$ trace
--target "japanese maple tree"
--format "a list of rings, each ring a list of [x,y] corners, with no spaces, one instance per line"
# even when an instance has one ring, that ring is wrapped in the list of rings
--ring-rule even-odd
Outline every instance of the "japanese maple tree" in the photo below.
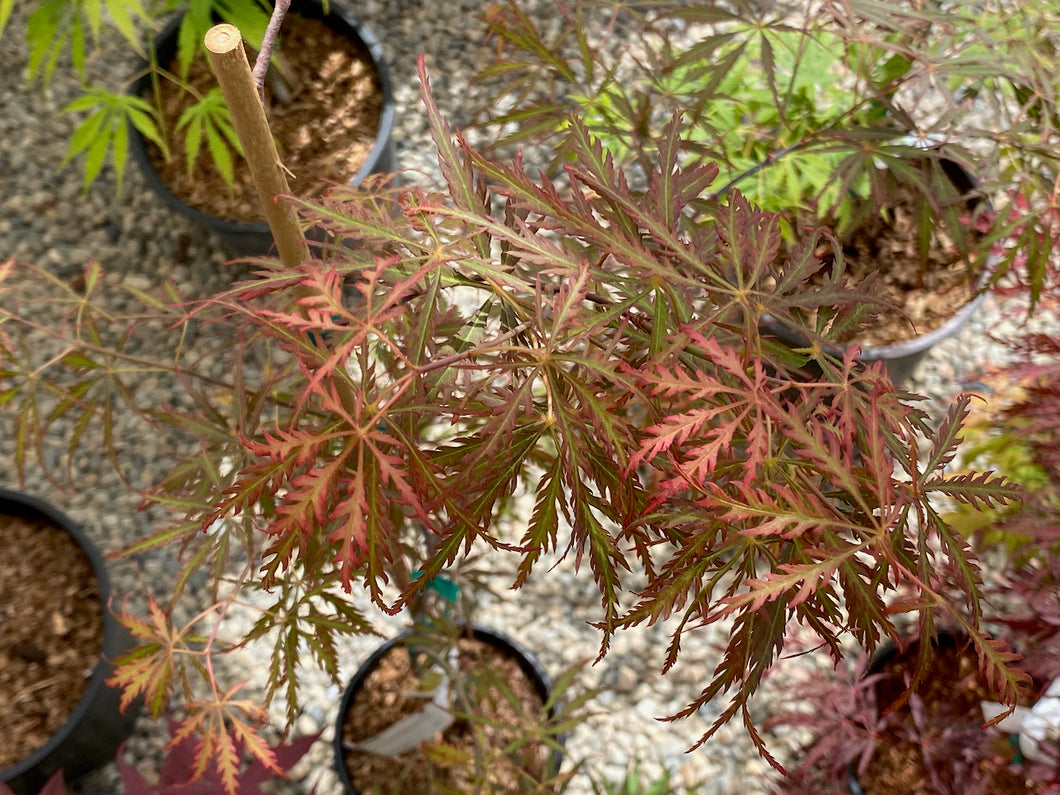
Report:
[[[723,695],[731,699],[711,731],[738,714],[766,755],[746,705],[783,649],[788,624],[803,623],[837,658],[846,633],[870,650],[909,613],[927,634],[942,613],[963,626],[1005,698],[1014,699],[1022,681],[1006,651],[978,628],[979,570],[966,540],[947,526],[932,500],[941,496],[979,506],[1010,499],[1013,490],[988,473],[947,476],[968,402],[961,398],[936,430],[910,394],[898,393],[880,367],[862,367],[853,348],[836,359],[825,345],[838,329],[863,325],[881,303],[871,281],[852,286],[844,280],[842,251],[827,231],[809,231],[782,256],[780,218],[751,204],[737,191],[705,200],[718,172],[713,164],[682,164],[682,115],[672,117],[641,182],[632,182],[574,113],[568,120],[562,181],[533,176],[523,164],[486,157],[452,132],[432,99],[421,63],[421,86],[445,185],[440,190],[375,183],[362,191],[336,190],[324,201],[293,200],[301,215],[327,235],[315,258],[292,270],[261,260],[253,277],[190,305],[177,295],[145,296],[114,344],[116,315],[93,309],[106,279],[94,268],[81,286],[49,282],[70,311],[67,326],[40,322],[16,294],[0,310],[6,347],[0,372],[23,458],[47,444],[47,427],[64,419],[80,429],[123,404],[195,441],[197,453],[178,462],[147,499],[177,512],[175,522],[131,546],[129,554],[179,543],[184,567],[174,591],[143,616],[122,616],[142,645],[120,661],[116,680],[159,715],[175,689],[185,696],[189,717],[177,736],[197,727],[206,733],[196,764],[215,753],[219,768],[234,766],[238,745],[255,754],[254,709],[215,677],[210,661],[227,603],[256,588],[272,600],[246,638],[275,638],[266,697],[281,693],[295,716],[301,653],[337,676],[335,634],[371,632],[370,621],[345,595],[363,586],[381,610],[400,611],[434,577],[476,549],[491,547],[518,562],[517,589],[547,554],[572,555],[599,587],[601,656],[617,631],[679,615],[662,667],[676,663],[683,635],[715,621],[730,624],[729,640],[710,681],[681,714]],[[174,626],[171,609],[189,576],[213,573],[219,608],[196,617],[205,630]],[[135,380],[160,370],[172,373],[194,401],[188,410],[138,403]],[[176,339],[173,359],[148,363],[126,344],[145,323],[170,323]],[[191,328],[218,338],[223,378],[183,350]],[[804,334],[808,347],[794,350],[759,330],[765,314]],[[52,336],[62,350],[42,364],[18,338],[31,333]],[[516,526],[499,519],[525,494],[534,505]],[[822,249],[835,251],[831,274],[811,282]],[[971,611],[953,610],[947,595],[952,585]],[[41,382],[54,409],[38,411]],[[628,584],[633,570],[647,580],[635,593]]]

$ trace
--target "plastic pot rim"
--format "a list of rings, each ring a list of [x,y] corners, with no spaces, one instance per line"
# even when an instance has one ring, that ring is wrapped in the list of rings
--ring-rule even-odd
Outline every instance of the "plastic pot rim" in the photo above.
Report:
[[[350,780],[344,763],[343,732],[344,719],[356,696],[363,687],[366,679],[378,666],[381,660],[395,647],[402,644],[415,633],[410,628],[383,642],[363,661],[349,681],[341,700],[333,735],[333,752],[335,768],[345,792],[355,795],[359,793]],[[470,632],[471,637],[506,652],[516,660],[526,675],[530,678],[542,700],[547,702],[552,690],[551,679],[535,657],[520,644],[500,631],[477,623],[462,625],[461,638]],[[553,749],[549,756],[548,765],[551,772],[557,772],[562,763],[562,754]],[[557,740],[562,745],[564,739],[561,735]]]

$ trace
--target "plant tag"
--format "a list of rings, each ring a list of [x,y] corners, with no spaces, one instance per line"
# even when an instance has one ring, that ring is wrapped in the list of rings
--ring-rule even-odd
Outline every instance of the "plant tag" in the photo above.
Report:
[[[996,725],[1000,730],[1011,733],[1018,732],[1020,749],[1024,757],[1046,763],[1052,761],[1052,756],[1040,749],[1041,742],[1060,740],[1060,678],[1051,683],[1037,703],[1032,708],[1016,707],[1015,711]],[[982,702],[981,706],[985,719],[990,720],[1006,710],[1005,706],[991,702]]]
[[[1011,734],[1019,732],[1025,718],[1031,711],[1028,707],[1017,706],[1010,714],[995,724],[998,730]],[[980,704],[984,718],[988,722],[993,720],[999,715],[1008,711],[1009,707],[999,703],[985,701]]]
[[[367,740],[349,746],[353,749],[382,756],[398,756],[414,748],[422,742],[433,737],[437,732],[445,730],[453,723],[455,718],[449,709],[449,677],[440,666],[433,666],[430,672],[439,675],[439,683],[421,711],[405,717]],[[449,650],[449,664],[456,668],[457,651],[455,647]]]
[[[452,712],[432,701],[427,703],[422,711],[404,718],[366,741],[351,745],[355,750],[385,756],[397,756],[406,752],[450,726],[454,720]]]
[[[426,587],[427,589],[435,592],[447,602],[455,605],[459,597],[459,585],[444,576],[439,575],[430,579]],[[412,573],[413,579],[416,580],[423,576],[423,572],[419,570]]]

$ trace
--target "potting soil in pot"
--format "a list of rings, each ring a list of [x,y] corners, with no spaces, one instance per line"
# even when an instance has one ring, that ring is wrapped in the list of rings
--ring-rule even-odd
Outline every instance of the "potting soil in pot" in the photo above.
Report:
[[[981,702],[996,700],[996,696],[979,672],[975,651],[952,642],[937,646],[921,685],[908,701],[883,718],[884,730],[866,770],[857,776],[864,795],[961,795],[971,791],[972,783],[986,791],[1021,795],[1038,792],[1018,771],[1015,765],[1016,751],[1007,736],[994,727],[983,728]],[[884,713],[906,690],[905,672],[917,655],[915,645],[903,654],[898,654],[882,667],[883,677],[876,686],[878,713]],[[987,754],[973,754],[974,759],[964,759],[962,753],[974,743],[977,749],[984,743],[989,749]],[[931,760],[925,762],[925,748]]]
[[[867,326],[853,335],[861,346],[882,346],[907,341],[941,326],[971,300],[977,291],[975,273],[956,244],[936,228],[925,258],[919,251],[919,221],[914,216],[912,200],[902,201],[900,190],[887,216],[877,214],[868,218],[842,241],[845,276],[855,285],[876,271],[886,294],[904,313],[882,312]],[[832,267],[828,261],[826,271]]]
[[[89,560],[67,532],[45,521],[0,514],[0,544],[5,553],[0,557],[0,724],[3,728],[3,740],[0,744],[0,769],[8,768],[41,747],[67,720],[83,694],[101,653],[103,624],[101,596]]]
[[[491,749],[487,769],[493,792],[520,793],[530,788],[527,782],[544,780],[548,764],[548,748],[532,741],[499,760],[495,752],[512,742],[519,734],[515,727],[526,725],[525,715],[535,722],[544,705],[533,684],[517,661],[493,646],[471,639],[462,639],[457,642],[460,674],[484,721],[474,725],[459,716],[453,724],[416,748],[396,757],[384,756],[348,750],[344,761],[352,783],[362,793],[400,793],[404,795],[426,795],[439,791],[471,792],[476,754],[472,732],[482,731]],[[342,736],[346,743],[365,742],[407,715],[420,711],[425,701],[415,693],[421,686],[411,668],[407,650],[401,645],[395,646],[369,675],[346,717]],[[522,706],[517,710],[491,683],[499,678]],[[456,713],[464,711],[459,703],[453,705]]]
[[[301,195],[319,192],[330,182],[344,184],[354,177],[371,152],[379,129],[383,100],[378,77],[366,51],[319,20],[291,14],[284,20],[278,52],[285,64],[283,81],[290,98],[280,101],[266,80],[266,101],[270,128],[277,143],[292,193]],[[159,149],[148,142],[148,154],[161,179],[180,200],[206,214],[230,221],[262,222],[262,212],[250,174],[236,156],[235,185],[230,189],[214,164],[204,143],[191,174],[187,170],[183,133],[175,133],[170,142],[172,157],[167,161]],[[165,129],[173,131],[193,97],[164,80],[160,82]],[[204,57],[193,61],[187,81],[201,96],[218,85]],[[256,53],[248,51],[248,57],[252,65]]]

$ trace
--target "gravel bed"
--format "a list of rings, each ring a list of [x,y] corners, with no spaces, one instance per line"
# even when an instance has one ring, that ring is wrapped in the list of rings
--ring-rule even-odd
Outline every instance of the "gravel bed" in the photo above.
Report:
[[[605,687],[591,719],[571,733],[567,745],[569,762],[582,761],[602,778],[618,779],[634,759],[647,777],[669,769],[675,784],[693,786],[704,795],[767,792],[768,768],[737,723],[723,728],[713,740],[691,754],[685,752],[706,731],[723,704],[676,723],[657,720],[684,707],[710,678],[726,636],[722,625],[686,634],[681,663],[665,678],[659,675],[672,621],[618,635],[606,659],[594,665],[601,637],[589,623],[600,618],[599,596],[587,571],[577,572],[567,560],[516,593],[505,590],[510,580],[497,562],[497,596],[484,596],[476,619],[508,633],[531,651],[554,677],[571,664],[587,661],[579,687]],[[73,122],[58,111],[77,95],[77,80],[62,65],[47,96],[26,88],[21,76],[26,62],[20,11],[16,11],[0,51],[0,75],[6,90],[0,96],[0,258],[41,264],[62,280],[75,280],[89,259],[99,260],[114,280],[147,289],[170,278],[193,297],[219,288],[238,272],[213,237],[173,213],[148,192],[130,164],[122,194],[116,197],[111,172],[83,194],[77,167],[59,168]],[[415,0],[362,0],[357,10],[383,43],[392,66],[398,108],[396,138],[399,165],[424,179],[437,178],[415,79],[416,54],[425,52],[439,104],[456,124],[467,120],[482,91],[468,85],[469,75],[490,56],[482,46],[484,28],[476,18],[488,4],[484,0],[432,3]],[[159,516],[137,511],[137,499],[114,475],[104,455],[84,453],[71,463],[78,474],[78,488],[61,492],[34,470],[27,473],[26,491],[49,498],[79,521],[104,550],[112,551],[155,529]],[[941,413],[959,390],[978,387],[977,373],[982,363],[998,363],[1005,350],[988,337],[1000,316],[996,302],[990,300],[963,333],[937,347],[922,366],[912,387],[930,397],[932,410]],[[299,780],[289,789],[300,793],[315,784],[320,795],[340,792],[331,771],[330,736],[341,692],[320,671],[303,671],[304,711],[294,731],[324,733],[298,770]],[[175,442],[147,437],[128,417],[119,416],[115,436],[144,485],[165,471],[181,452]],[[790,705],[792,684],[800,676],[824,673],[831,664],[816,654],[788,659],[767,682],[754,706],[756,716],[766,717],[775,705]],[[163,591],[174,572],[174,560],[166,553],[112,565],[118,593],[137,592],[142,582]],[[143,719],[126,755],[145,770],[158,762],[164,737],[159,727]],[[116,46],[89,64],[90,71],[117,87],[126,77],[135,56]],[[255,679],[270,648],[251,646],[228,658],[226,673],[235,679]],[[16,485],[10,417],[0,423],[0,483]],[[379,641],[365,638],[340,645],[343,675],[348,677]],[[769,734],[770,748],[784,760],[800,737]],[[161,382],[147,379],[138,389],[159,391],[158,402],[182,400]],[[528,12],[560,23],[547,0],[527,0]],[[375,626],[386,636],[402,629],[402,619],[379,615]],[[233,634],[253,618],[253,613],[231,615]],[[581,775],[568,792],[583,795],[593,790]],[[97,777],[100,786],[115,786],[115,771],[109,768]],[[62,462],[62,444],[48,454]],[[273,705],[277,721],[282,720],[283,704]],[[147,335],[140,343],[148,350],[154,341]],[[193,583],[189,603],[197,601]]]

